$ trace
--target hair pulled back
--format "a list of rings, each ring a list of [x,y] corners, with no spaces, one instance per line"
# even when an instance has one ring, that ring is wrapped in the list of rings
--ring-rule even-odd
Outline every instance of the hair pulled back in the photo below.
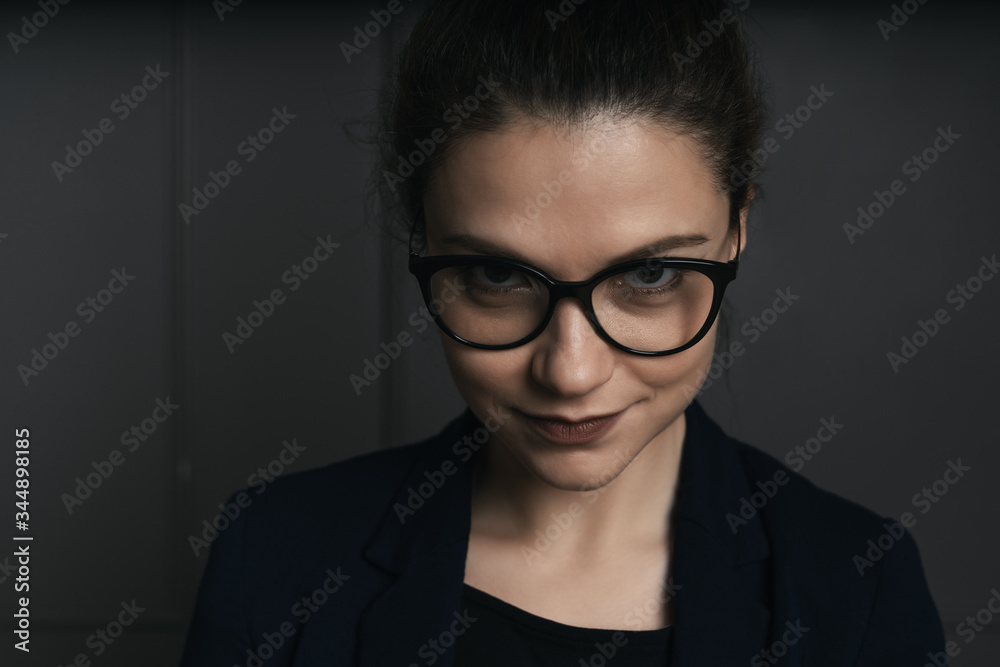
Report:
[[[410,230],[433,172],[457,145],[476,133],[498,131],[521,119],[564,125],[582,124],[599,117],[650,121],[696,138],[720,188],[730,193],[730,225],[737,225],[740,211],[753,199],[756,172],[746,173],[747,160],[759,148],[767,115],[763,84],[742,26],[740,13],[720,0],[665,1],[661,0],[547,0],[436,0],[421,17],[390,71],[380,102],[379,158],[372,177],[391,235],[405,237]]]

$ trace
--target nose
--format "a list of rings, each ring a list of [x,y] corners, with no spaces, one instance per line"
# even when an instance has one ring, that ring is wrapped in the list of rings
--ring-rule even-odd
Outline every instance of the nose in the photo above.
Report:
[[[565,397],[577,397],[585,395],[604,384],[611,378],[614,371],[616,351],[600,337],[588,319],[581,302],[573,298],[564,298],[557,304],[551,320],[544,331],[533,341],[535,349],[531,366],[532,378],[556,394]]]

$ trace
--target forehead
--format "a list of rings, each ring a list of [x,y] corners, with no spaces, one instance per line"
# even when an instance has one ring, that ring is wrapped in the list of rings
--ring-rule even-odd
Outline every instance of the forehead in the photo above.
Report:
[[[721,242],[728,224],[728,197],[718,186],[695,138],[647,122],[599,120],[584,125],[558,126],[547,123],[520,121],[501,131],[474,134],[457,144],[430,181],[425,197],[429,249],[432,254],[456,254],[463,250],[443,244],[442,239],[459,236],[478,238],[489,245],[503,247],[564,279],[578,279],[607,266],[609,258],[618,258],[671,235],[702,236]],[[685,252],[684,256],[706,256],[705,251]]]

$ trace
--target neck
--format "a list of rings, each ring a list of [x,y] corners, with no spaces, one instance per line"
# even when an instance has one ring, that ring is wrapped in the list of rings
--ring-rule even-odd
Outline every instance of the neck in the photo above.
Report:
[[[601,487],[587,491],[569,491],[551,486],[528,469],[504,446],[490,444],[477,462],[472,507],[473,530],[496,538],[519,541],[530,548],[544,548],[547,559],[600,560],[607,556],[620,553],[623,547],[661,548],[671,540],[670,514],[673,506],[682,446],[686,429],[685,415],[681,413],[679,417],[644,446],[615,478]],[[625,464],[622,459],[617,459],[616,470]]]

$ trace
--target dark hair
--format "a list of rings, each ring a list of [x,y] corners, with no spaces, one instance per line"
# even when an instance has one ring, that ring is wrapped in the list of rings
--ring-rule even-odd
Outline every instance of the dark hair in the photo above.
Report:
[[[521,117],[562,125],[585,122],[601,113],[617,119],[647,119],[696,138],[721,187],[730,193],[731,226],[738,224],[740,210],[749,204],[757,187],[754,174],[740,173],[740,165],[759,148],[768,111],[759,74],[737,11],[720,0],[669,2],[662,0],[561,0],[436,0],[422,16],[390,71],[380,99],[381,128],[378,137],[380,156],[372,177],[391,236],[407,237],[432,173],[457,144],[475,133],[498,131]]]

